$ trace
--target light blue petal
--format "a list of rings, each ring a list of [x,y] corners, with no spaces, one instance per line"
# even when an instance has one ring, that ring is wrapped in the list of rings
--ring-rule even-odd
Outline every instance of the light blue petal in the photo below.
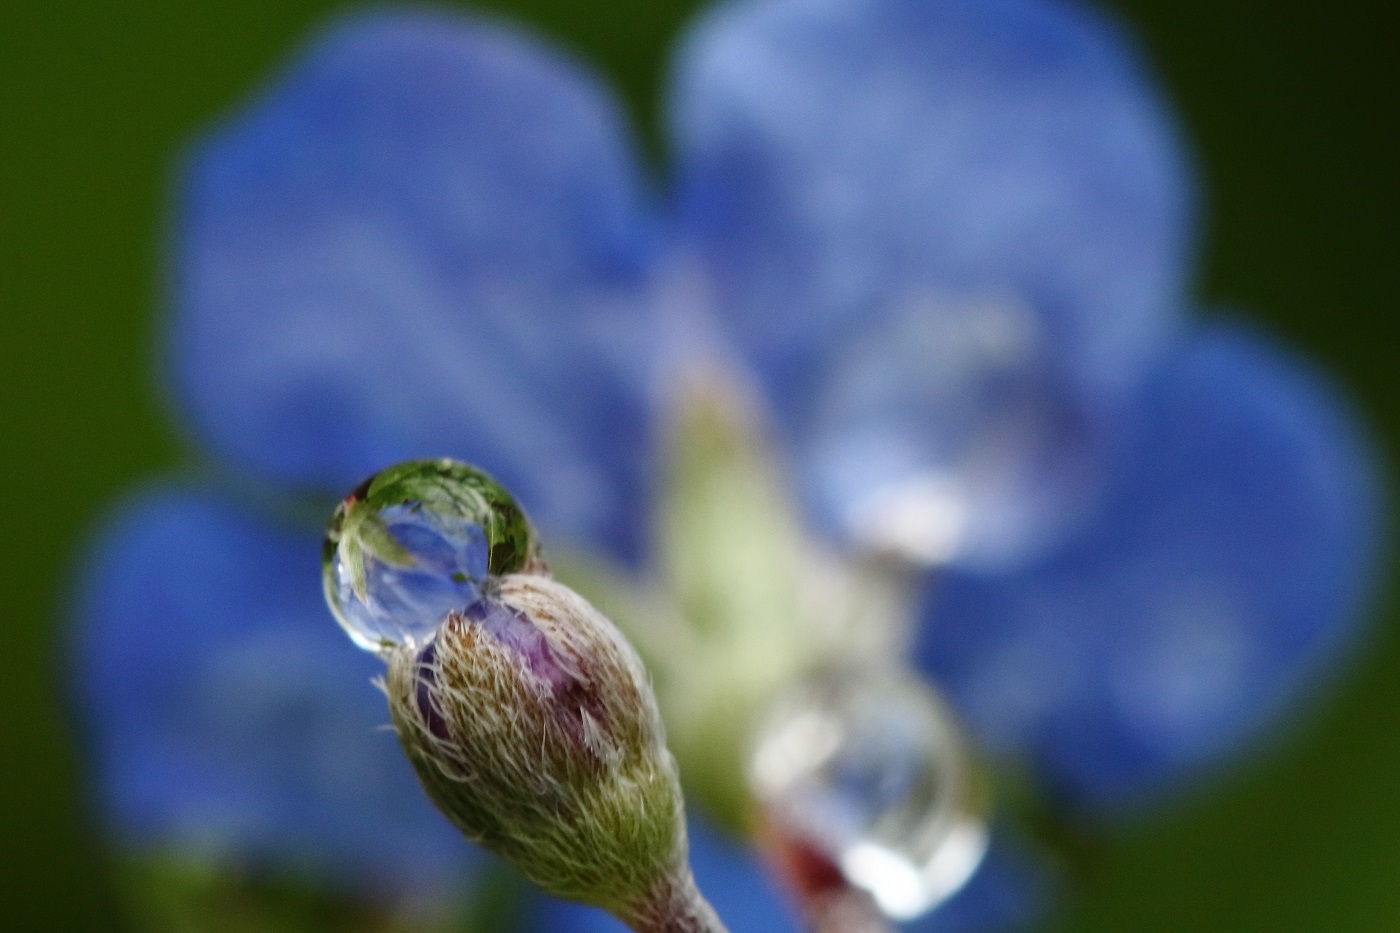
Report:
[[[125,506],[98,539],[82,582],[75,632],[76,678],[83,716],[93,750],[98,801],[121,844],[193,850],[246,865],[312,870],[361,892],[396,898],[416,893],[459,894],[464,874],[479,857],[429,804],[390,730],[384,698],[370,681],[384,669],[381,661],[353,647],[323,605],[318,584],[319,535],[279,531],[203,494],[160,489]]]
[[[924,489],[1003,481],[1018,496],[1037,486],[1056,488],[1031,507],[1078,494],[1071,481],[1098,444],[1096,422],[1115,411],[1175,326],[1190,244],[1192,193],[1170,121],[1119,33],[1094,14],[1054,0],[760,0],[726,4],[694,33],[680,63],[674,127],[680,156],[681,222],[709,275],[712,300],[763,377],[784,421],[800,439],[816,504],[840,523],[850,524],[854,498],[880,484],[925,478]],[[999,556],[1041,532],[988,513],[989,501],[1007,511],[1007,496],[993,487],[964,510],[987,527],[957,549]],[[878,467],[862,481],[852,478],[852,459]],[[1047,514],[1025,518],[1031,525],[1064,518]]]
[[[342,492],[387,463],[446,454],[480,465],[511,488],[540,524],[554,534],[634,548],[645,426],[639,387],[649,344],[644,292],[652,232],[633,159],[611,102],[578,68],[512,31],[447,14],[419,11],[351,18],[318,41],[266,94],[203,140],[191,154],[179,193],[172,346],[175,383],[200,433],[221,454],[281,482]]]
[[[1361,603],[1374,570],[1379,499],[1369,453],[1342,403],[1314,373],[1286,353],[1241,329],[1216,325],[1190,342],[1149,389],[1134,451],[1105,514],[1083,538],[1039,567],[1013,575],[951,575],[943,582],[927,620],[922,658],[989,748],[1028,757],[1051,788],[1073,803],[1094,807],[1125,807],[1200,769],[1270,726],[1279,727],[1307,689],[1315,686],[1359,628]]]

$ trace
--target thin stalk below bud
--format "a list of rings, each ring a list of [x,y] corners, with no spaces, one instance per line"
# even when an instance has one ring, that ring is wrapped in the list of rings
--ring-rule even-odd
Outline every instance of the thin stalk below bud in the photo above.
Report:
[[[727,929],[695,884],[692,874],[688,867],[676,873],[667,875],[645,902],[637,906],[625,922],[637,933],[728,933]]]

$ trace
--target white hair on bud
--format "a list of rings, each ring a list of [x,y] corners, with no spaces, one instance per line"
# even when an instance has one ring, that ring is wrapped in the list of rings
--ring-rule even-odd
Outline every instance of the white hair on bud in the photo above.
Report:
[[[400,649],[391,654],[385,683],[393,725],[428,794],[465,835],[509,859],[542,888],[559,896],[597,905],[626,918],[688,873],[683,805],[674,760],[666,748],[660,716],[643,663],[613,623],[567,587],[545,576],[521,573],[498,578],[487,595],[499,605],[519,613],[542,637],[520,643],[458,612],[450,613],[423,652]]]

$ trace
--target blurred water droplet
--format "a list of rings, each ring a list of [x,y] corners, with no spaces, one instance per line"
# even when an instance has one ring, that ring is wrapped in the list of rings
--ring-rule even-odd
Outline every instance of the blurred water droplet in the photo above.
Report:
[[[851,884],[868,892],[888,917],[904,921],[924,913],[958,890],[977,868],[987,846],[982,790],[974,763],[950,713],[931,689],[912,675],[891,669],[828,672],[797,685],[778,699],[759,728],[750,762],[750,782],[767,818],[826,854]]]
[[[818,397],[799,461],[805,465],[807,490],[819,515],[864,548],[932,568],[948,563],[997,568],[1029,559],[1060,539],[1087,517],[1094,503],[1107,442],[1101,419],[1053,364],[1058,345],[1045,320],[1016,292],[935,292],[916,290],[891,297],[889,320],[848,342],[834,362],[824,392]]]
[[[410,461],[381,471],[352,492],[337,508],[329,524],[323,555],[323,584],[330,609],[358,646],[374,652],[393,645],[420,647],[430,642],[446,612],[465,609],[480,597],[480,586],[488,576],[542,568],[531,526],[510,495],[481,470],[449,459]]]

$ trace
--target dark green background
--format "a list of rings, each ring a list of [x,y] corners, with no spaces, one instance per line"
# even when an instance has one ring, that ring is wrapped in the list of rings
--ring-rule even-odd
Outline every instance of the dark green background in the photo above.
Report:
[[[132,484],[194,462],[161,401],[152,346],[160,312],[162,224],[172,163],[184,139],[251,91],[335,4],[275,0],[182,4],[131,0],[112,4],[39,3],[0,6],[0,453],[3,458],[3,628],[9,663],[0,688],[0,925],[12,930],[116,928],[114,898],[82,799],[81,772],[63,716],[62,604],[76,549],[103,506]],[[1331,367],[1365,409],[1391,462],[1400,427],[1393,329],[1397,168],[1393,44],[1379,17],[1346,3],[1298,6],[1224,0],[1120,0],[1193,138],[1208,204],[1200,293],[1208,300],[1238,306]],[[1158,821],[1116,834],[1066,906],[1064,928],[1076,931],[1388,931],[1400,929],[1400,633],[1382,604],[1376,635],[1335,697],[1269,753]],[[496,0],[590,58],[618,83],[639,119],[654,125],[666,47],[695,4],[690,0]]]

